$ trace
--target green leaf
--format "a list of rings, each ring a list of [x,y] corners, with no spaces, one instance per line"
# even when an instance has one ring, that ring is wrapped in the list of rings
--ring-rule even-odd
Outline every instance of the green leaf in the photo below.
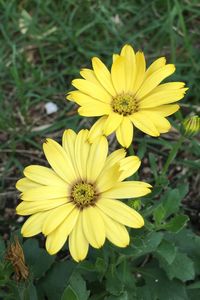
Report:
[[[179,209],[182,198],[178,189],[172,189],[174,190],[169,190],[164,196],[162,200],[162,204],[165,210],[165,216],[166,218],[171,215],[177,212]]]
[[[118,296],[110,296],[103,299],[108,300],[127,300],[132,299],[134,298],[129,298],[127,291],[126,293],[125,291],[122,295]]]
[[[37,240],[35,239],[27,239],[23,245],[23,248],[26,262],[33,273],[33,274],[35,278],[39,278],[45,274],[45,273],[50,267],[54,261],[55,257],[56,256],[50,256],[44,249],[40,248]]]
[[[188,280],[193,280],[195,276],[194,265],[192,260],[185,254],[181,253],[177,253],[175,258],[172,264],[165,263],[160,261],[160,263],[161,267],[165,270],[167,274],[170,279],[176,278],[179,279],[184,282]]]
[[[156,254],[166,261],[169,265],[170,264],[174,261],[176,254],[177,250],[173,243],[166,240],[162,240],[161,244],[158,247],[156,251]]]
[[[90,292],[87,289],[85,280],[82,277],[77,271],[75,274],[74,272],[70,278],[70,284],[76,294],[78,298],[78,300],[87,300],[89,296]]]
[[[75,292],[69,284],[68,286],[64,291],[63,296],[62,294],[61,300],[79,300],[79,299],[76,294]]]
[[[157,207],[155,209],[153,213],[153,217],[155,221],[156,225],[160,225],[163,220],[164,220],[165,216],[165,210],[162,204]]]
[[[162,228],[171,232],[177,233],[178,232],[185,226],[189,219],[188,216],[184,215],[180,215],[176,216],[170,220],[167,224],[163,225],[162,224]]]
[[[106,290],[111,294],[115,296],[119,296],[123,291],[124,287],[124,285],[120,279],[118,277],[117,271],[113,265],[110,265],[110,268],[106,274]]]
[[[45,295],[48,300],[60,300],[65,288],[68,285],[70,277],[75,268],[76,264],[70,261],[66,261],[62,262],[59,262],[55,263],[52,267],[45,275],[40,281],[39,287],[40,293],[41,295]]]

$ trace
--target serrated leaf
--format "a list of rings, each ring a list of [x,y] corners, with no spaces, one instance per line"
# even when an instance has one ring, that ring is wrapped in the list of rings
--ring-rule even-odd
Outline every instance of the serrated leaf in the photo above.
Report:
[[[63,262],[59,262],[55,263],[52,267],[45,275],[40,281],[40,284],[39,289],[41,294],[45,295],[48,300],[60,300],[65,288],[68,285],[70,277],[72,274],[76,265],[73,262],[69,261],[65,261]]]
[[[62,294],[61,300],[79,300],[79,299],[76,294],[75,292],[69,284],[68,286],[64,291],[63,296]]]
[[[170,220],[167,224],[163,225],[162,228],[171,232],[177,233],[178,232],[185,226],[189,219],[188,216],[184,215],[179,215],[177,216],[176,216]]]
[[[85,280],[84,280],[80,274],[76,272],[75,274],[74,272],[70,278],[70,284],[76,294],[78,298],[78,300],[87,300],[90,294],[90,293],[87,289]]]
[[[43,249],[39,247],[39,242],[35,239],[29,239],[24,242],[23,247],[25,258],[25,260],[33,274],[35,278],[39,278],[45,274],[45,273],[50,267],[54,261],[55,257],[56,256],[51,256]]]
[[[177,253],[175,258],[172,264],[164,263],[165,262],[160,262],[160,264],[167,274],[170,279],[176,278],[184,282],[188,280],[193,280],[195,276],[194,265],[192,260],[185,254],[181,253]]]
[[[173,243],[166,240],[163,240],[159,246],[158,247],[156,251],[156,254],[162,258],[169,264],[170,264],[174,261],[176,254],[177,250],[175,246],[172,244]]]

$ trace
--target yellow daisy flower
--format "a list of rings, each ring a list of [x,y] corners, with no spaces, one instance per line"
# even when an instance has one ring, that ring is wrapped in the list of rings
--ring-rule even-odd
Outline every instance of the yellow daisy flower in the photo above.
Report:
[[[37,165],[32,165],[25,168],[24,173],[25,177],[21,179],[17,182],[16,187],[21,192],[21,198],[22,202],[18,205],[16,210],[19,215],[31,215],[24,224],[21,231],[23,236],[28,237],[33,236],[41,232],[46,236],[46,249],[51,254],[57,253],[65,243],[69,236],[69,250],[74,260],[79,261],[83,260],[86,256],[88,252],[89,244],[95,248],[99,248],[103,246],[106,238],[114,244],[120,247],[126,247],[129,243],[129,235],[125,226],[136,228],[141,228],[144,224],[142,216],[136,211],[117,199],[139,197],[149,193],[151,187],[148,183],[137,181],[129,181],[121,182],[135,172],[140,167],[140,162],[139,158],[135,156],[125,157],[126,153],[124,149],[117,150],[108,156],[108,143],[104,135],[91,144],[88,141],[88,130],[82,130],[77,134],[73,131],[69,129],[64,132],[62,142],[62,146],[52,139],[47,139],[43,146],[44,152],[51,168]]]
[[[78,110],[79,114],[87,117],[102,116],[93,126],[91,130],[90,137],[91,142],[98,135],[103,134],[107,136],[116,130],[116,138],[123,147],[129,147],[133,138],[133,132],[134,126],[147,134],[154,136],[158,136],[162,133],[168,132],[170,128],[170,124],[165,117],[169,116],[179,109],[179,105],[175,104],[171,104],[183,98],[187,88],[184,88],[184,82],[173,82],[160,84],[164,79],[174,73],[176,67],[172,64],[166,64],[166,59],[162,57],[156,60],[146,69],[146,64],[144,54],[139,51],[135,54],[133,48],[129,45],[125,45],[122,49],[120,55],[114,54],[111,73],[99,58],[95,57],[92,60],[93,70],[87,69],[82,69],[80,73],[84,79],[76,79],[72,81],[72,85],[78,89],[69,93],[66,99],[76,102],[80,107]]]

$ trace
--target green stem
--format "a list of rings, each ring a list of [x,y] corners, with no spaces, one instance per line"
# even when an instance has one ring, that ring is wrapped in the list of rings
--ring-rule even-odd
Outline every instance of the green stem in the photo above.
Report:
[[[170,152],[166,162],[165,163],[163,169],[161,173],[161,176],[167,175],[166,174],[171,163],[172,163],[176,156],[178,152],[178,151],[182,144],[184,140],[184,139],[183,135],[174,145]]]

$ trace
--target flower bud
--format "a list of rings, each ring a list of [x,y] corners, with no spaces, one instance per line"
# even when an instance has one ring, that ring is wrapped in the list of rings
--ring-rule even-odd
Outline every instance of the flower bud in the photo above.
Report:
[[[200,117],[198,116],[191,116],[193,117],[186,118],[183,122],[181,128],[181,132],[184,136],[189,138],[194,136],[200,132]]]

